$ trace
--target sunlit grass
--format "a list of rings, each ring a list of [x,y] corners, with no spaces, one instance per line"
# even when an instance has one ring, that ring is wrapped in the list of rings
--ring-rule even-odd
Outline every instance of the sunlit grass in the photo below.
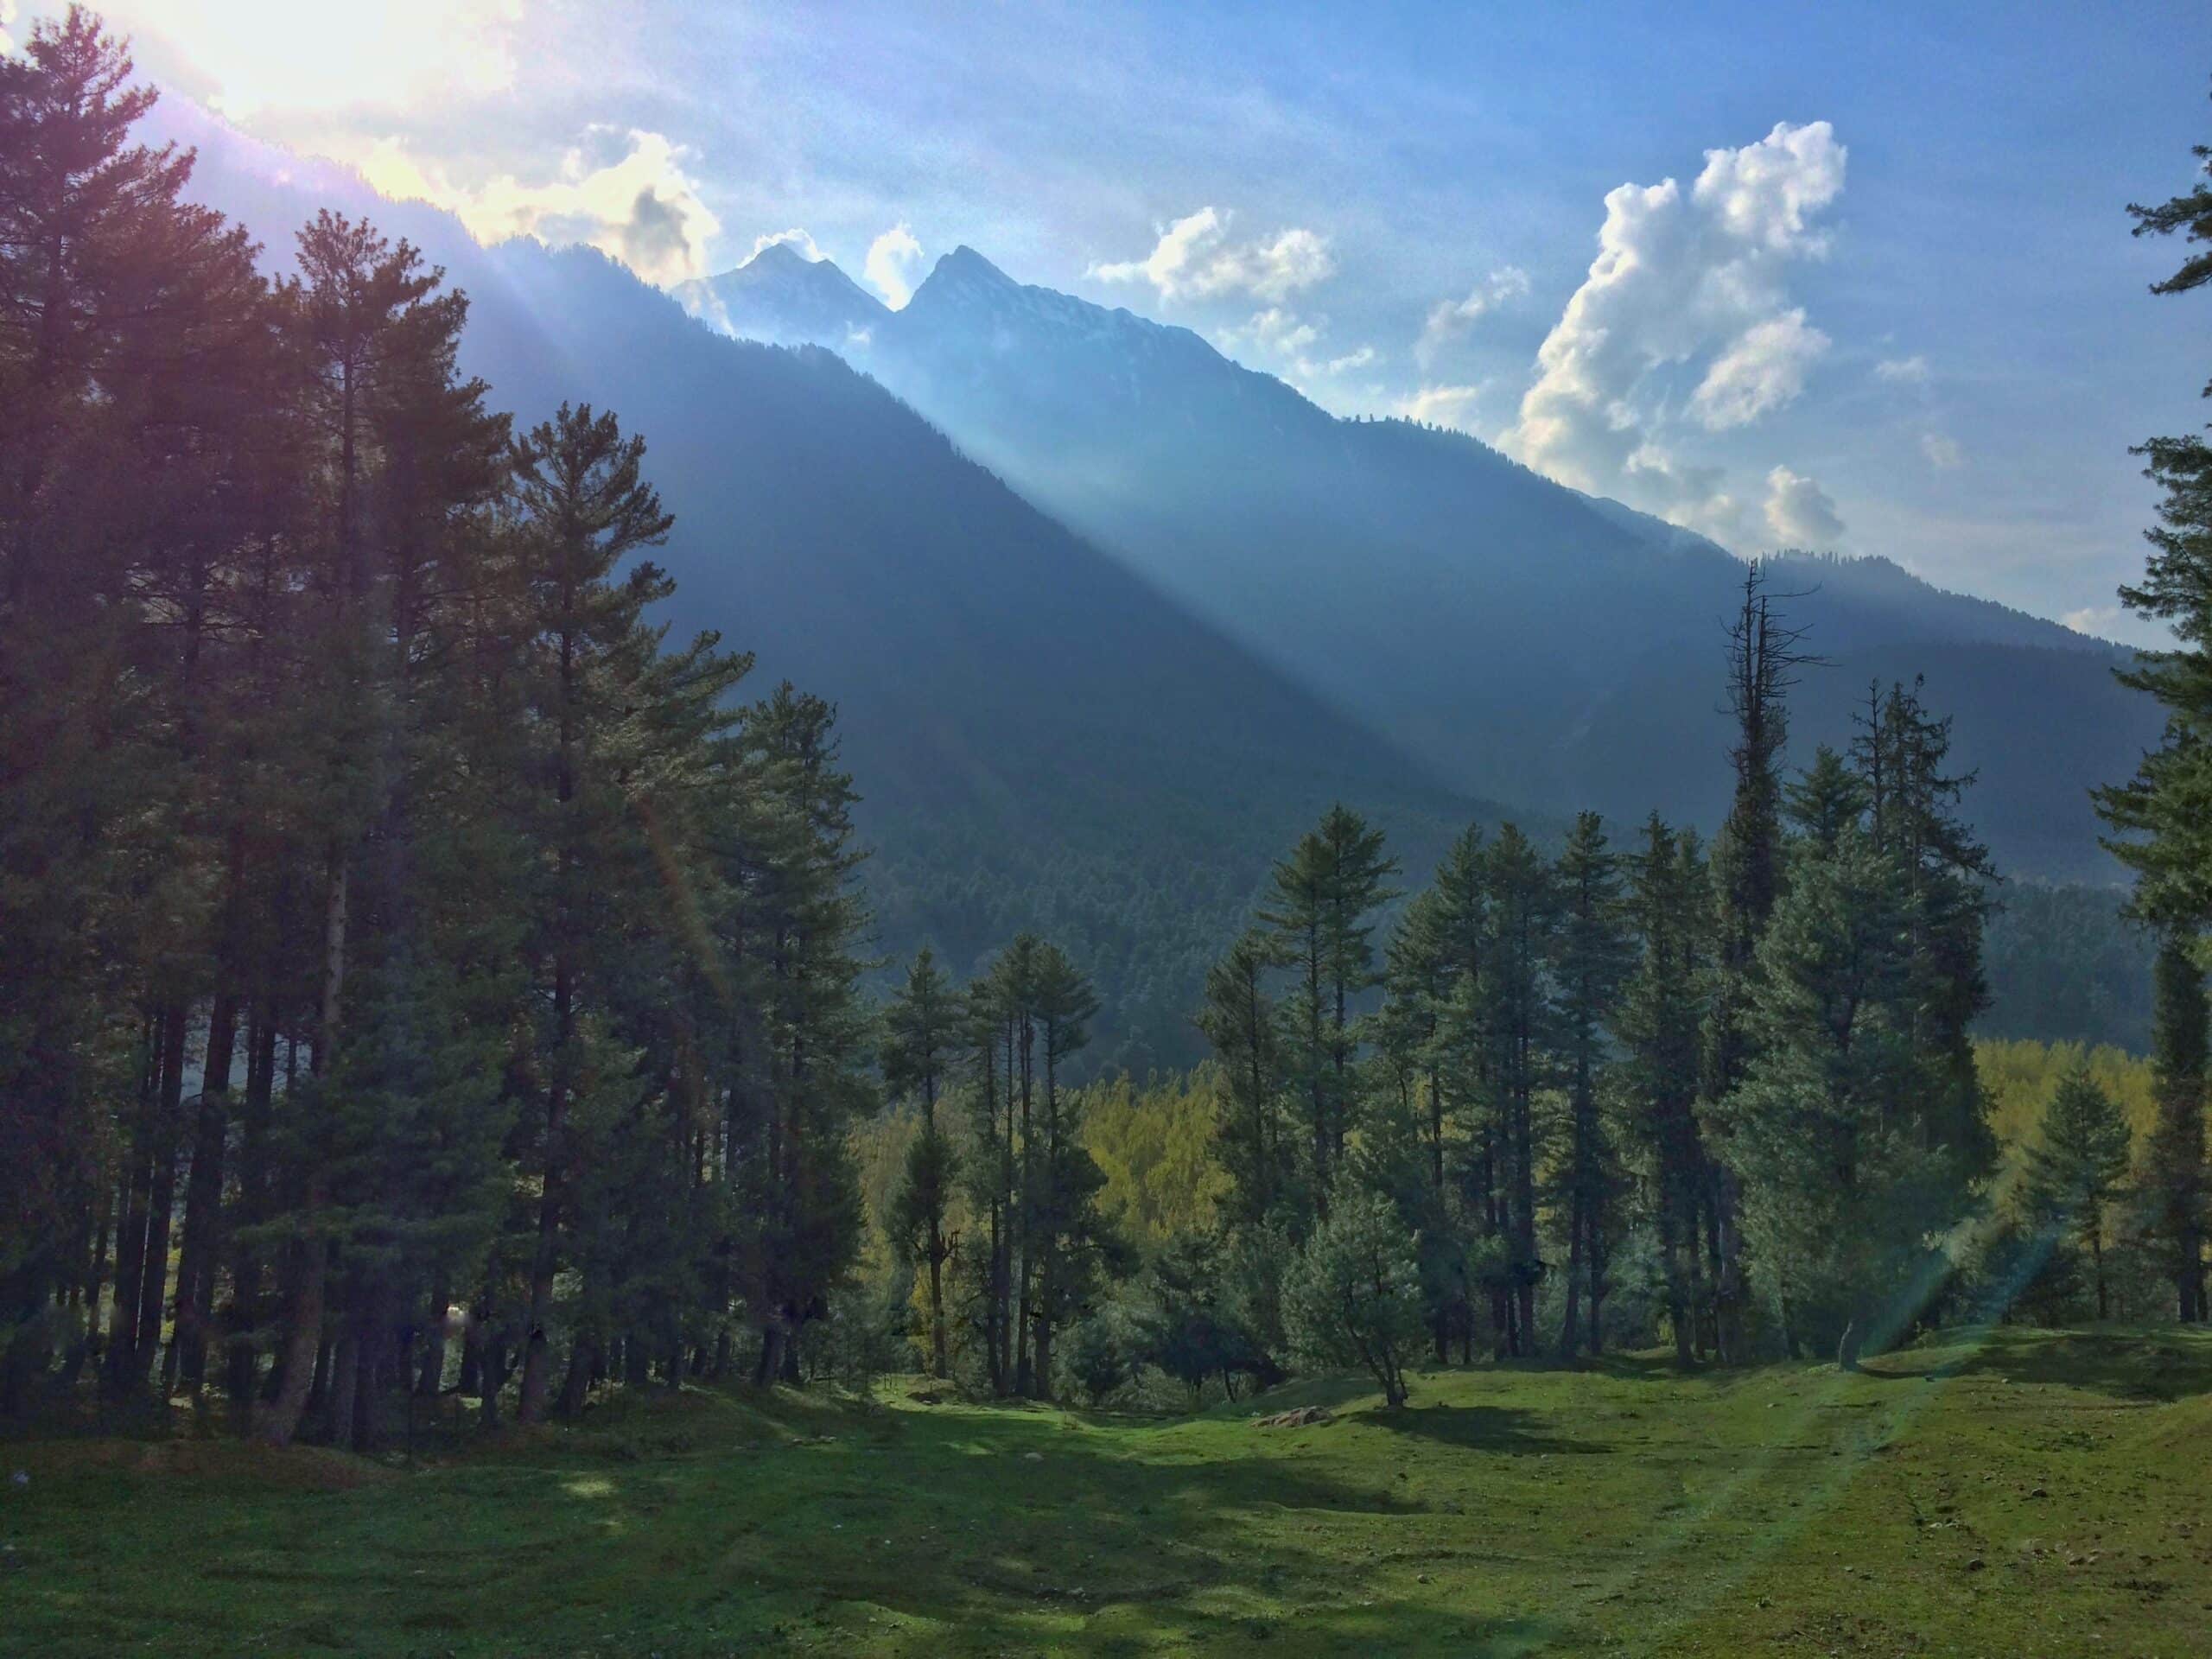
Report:
[[[2198,1654],[2212,1599],[2211,1337],[2120,1329],[2087,1333],[2003,1332],[1887,1357],[1858,1377],[1814,1366],[1684,1377],[1643,1357],[1580,1370],[1508,1368],[1418,1376],[1410,1408],[1392,1414],[1351,1382],[1312,1382],[1187,1421],[921,1402],[893,1386],[877,1402],[691,1392],[610,1404],[578,1429],[518,1434],[416,1470],[381,1475],[324,1452],[274,1463],[247,1447],[67,1442],[10,1448],[29,1484],[0,1488],[0,1595],[9,1651],[388,1654],[1068,1653]],[[1313,1402],[1339,1411],[1328,1426],[1259,1431],[1246,1414]]]

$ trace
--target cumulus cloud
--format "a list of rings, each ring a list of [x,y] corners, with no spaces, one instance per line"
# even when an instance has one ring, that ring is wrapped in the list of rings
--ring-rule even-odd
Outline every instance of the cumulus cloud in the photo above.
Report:
[[[1925,384],[1930,378],[1929,366],[1924,356],[1916,354],[1906,358],[1884,359],[1877,362],[1873,371],[1878,378],[1888,383],[1915,385]]]
[[[811,262],[817,262],[826,257],[807,230],[799,226],[782,231],[757,236],[753,245],[752,254],[754,257],[769,247],[776,245],[790,245]]]
[[[10,54],[14,49],[10,30],[17,15],[16,0],[0,0],[0,54]]]
[[[912,274],[923,257],[923,249],[906,223],[901,221],[874,239],[868,251],[862,272],[893,309],[903,308],[912,294]]]
[[[1963,454],[1958,442],[1948,435],[1934,431],[1923,433],[1920,442],[1922,451],[1930,465],[1938,470],[1945,471],[1955,469],[1963,465]]]
[[[1471,432],[1474,410],[1492,384],[1487,380],[1472,385],[1425,385],[1414,393],[1399,398],[1394,406],[1395,413],[1410,419]]]
[[[698,185],[686,169],[690,152],[655,132],[594,126],[581,143],[566,153],[554,179],[537,184],[503,175],[474,189],[457,184],[437,165],[419,163],[394,139],[379,140],[360,168],[371,184],[388,197],[425,200],[455,213],[474,237],[487,243],[526,235],[552,245],[584,244],[600,248],[652,283],[667,286],[705,274],[708,245],[720,230],[719,220],[701,198]]]
[[[1340,374],[1367,366],[1377,360],[1378,353],[1371,345],[1363,345],[1348,353],[1324,358],[1314,350],[1329,331],[1326,317],[1303,318],[1277,305],[1255,313],[1243,324],[1227,327],[1217,331],[1216,337],[1224,350],[1283,361],[1294,377],[1305,381]]]
[[[1705,166],[1687,192],[1674,178],[1649,187],[1626,183],[1607,194],[1597,257],[1539,351],[1536,375],[1503,443],[1522,461],[1579,489],[1623,493],[1637,505],[1723,538],[1739,533],[1738,505],[1723,491],[1719,469],[1682,460],[1670,441],[1662,372],[1704,365],[1687,413],[1708,431],[1750,424],[1794,400],[1828,340],[1788,302],[1785,278],[1791,262],[1825,256],[1829,240],[1814,222],[1843,190],[1847,153],[1827,121],[1796,126],[1782,122],[1755,144],[1706,151]]]
[[[1801,308],[1747,328],[1710,366],[1691,398],[1690,410],[1708,430],[1721,430],[1753,423],[1769,412],[1793,400],[1802,391],[1807,370],[1827,349],[1829,342],[1823,332],[1808,326]]]
[[[1263,351],[1288,355],[1303,352],[1319,340],[1322,328],[1280,307],[1272,307],[1255,314],[1246,324],[1221,328],[1217,338],[1231,349],[1248,345]]]
[[[1802,549],[1831,547],[1842,537],[1844,525],[1833,500],[1814,480],[1796,474],[1786,466],[1776,466],[1768,474],[1769,493],[1763,510],[1767,526],[1780,546]]]
[[[1441,346],[1467,332],[1481,318],[1511,301],[1525,296],[1530,291],[1530,279],[1524,270],[1507,264],[1489,273],[1461,301],[1441,301],[1431,308],[1415,349],[1415,359],[1426,368]]]
[[[1207,205],[1160,229],[1154,249],[1144,259],[1093,264],[1087,274],[1105,283],[1148,283],[1164,301],[1241,292],[1277,303],[1332,275],[1335,266],[1326,237],[1300,226],[1284,229],[1271,238],[1234,243],[1228,235],[1231,215]]]

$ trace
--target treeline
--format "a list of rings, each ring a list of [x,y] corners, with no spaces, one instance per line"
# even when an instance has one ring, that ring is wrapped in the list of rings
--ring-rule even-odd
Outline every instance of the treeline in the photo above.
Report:
[[[2202,1312],[2204,983],[2178,942],[2161,952],[2154,1059],[2122,1065],[2141,1135],[2084,1065],[1996,1049],[1993,1103],[1968,1033],[1986,1002],[1980,951],[1994,874],[1959,810],[1970,780],[1948,771],[1949,728],[1904,684],[1872,690],[1853,743],[1786,768],[1787,692],[1804,655],[1753,568],[1727,657],[1738,790],[1714,844],[1653,818],[1624,849],[1587,813],[1552,856],[1513,826],[1467,831],[1384,931],[1401,874],[1377,831],[1338,806],[1281,861],[1252,927],[1213,965],[1197,1019],[1214,1059],[1183,1081],[1093,1085],[1052,1113],[1053,1148],[1074,1135],[1073,1175],[1031,1173],[1029,1117],[992,1106],[998,1077],[1029,1074],[987,1034],[1009,1029],[1012,953],[961,1002],[925,955],[892,1013],[893,1032],[933,1029],[928,1008],[967,1006],[964,1067],[887,1063],[886,1077],[925,1114],[892,1211],[899,1258],[931,1278],[912,1325],[930,1369],[994,1391],[1046,1392],[1056,1379],[999,1356],[1008,1317],[1071,1332],[1061,1384],[1103,1395],[1155,1373],[1193,1391],[1278,1377],[1296,1365],[1365,1366],[1395,1399],[1414,1358],[1569,1357],[1616,1343],[1669,1342],[1681,1363],[1863,1352],[1944,1320]],[[1036,1300],[1014,1283],[1002,1253],[1053,1262],[1063,1236],[1084,1241],[1073,1300]],[[938,1128],[943,1098],[967,1101],[965,1139]]]
[[[373,1446],[395,1400],[461,1394],[489,1421],[577,1411],[599,1388],[906,1363],[992,1395],[1109,1395],[1144,1371],[1197,1394],[1308,1367],[1364,1367],[1395,1402],[1414,1361],[1560,1356],[1658,1339],[1684,1363],[1859,1352],[1947,1319],[2141,1306],[2155,1284],[2184,1319],[2204,1317],[2207,868],[2202,856],[2206,576],[2202,445],[2153,450],[2174,493],[2143,604],[2194,642],[2137,677],[2177,711],[2170,745],[2104,802],[2143,878],[2134,911],[2158,939],[2149,1122],[2139,1149],[2092,1072],[2053,1084],[2024,1160],[2000,1160],[1974,1047],[1993,871],[1963,818],[1948,726],[1910,685],[1872,686],[1851,743],[1789,763],[1789,693],[1811,660],[1755,565],[1728,637],[1733,805],[1713,842],[1653,817],[1623,847],[1588,813],[1553,851],[1511,825],[1461,834],[1417,892],[1376,827],[1338,805],[1291,849],[1186,1017],[1211,1059],[1184,1078],[1082,1082],[1099,993],[1069,950],[1023,932],[959,982],[924,950],[882,1007],[863,993],[868,925],[834,709],[789,686],[741,702],[747,658],[649,621],[672,584],[647,556],[670,531],[638,438],[588,407],[517,433],[455,366],[467,304],[406,245],[327,213],[300,232],[290,273],[270,278],[242,231],[181,199],[192,158],[130,143],[150,98],[95,20],[75,10],[0,63],[0,1399],[10,1416],[52,1398],[224,1395],[260,1435]]]
[[[642,471],[643,442],[588,407],[518,434],[454,365],[467,304],[405,245],[326,213],[298,234],[294,274],[267,279],[244,232],[181,199],[192,157],[132,145],[129,129],[151,102],[119,44],[76,10],[0,61],[0,1288],[8,1335],[1,1405],[26,1408],[41,1376],[98,1380],[111,1397],[220,1386],[272,1442],[315,1426],[340,1445],[371,1444],[395,1395],[458,1387],[529,1420],[579,1402],[594,1381],[792,1365],[791,1343],[848,1270],[861,1227],[847,1126],[874,1103],[849,806],[830,707],[785,686],[745,707],[730,696],[749,665],[709,635],[677,645],[645,618],[671,584],[645,556],[671,525]]]

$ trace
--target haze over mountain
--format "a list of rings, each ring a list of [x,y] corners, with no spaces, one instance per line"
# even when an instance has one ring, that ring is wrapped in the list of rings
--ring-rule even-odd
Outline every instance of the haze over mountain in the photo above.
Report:
[[[245,224],[282,264],[296,226],[326,205],[414,240],[472,300],[462,362],[522,423],[544,418],[566,398],[613,410],[648,442],[647,470],[677,526],[660,560],[680,583],[666,617],[679,637],[708,627],[759,656],[755,694],[785,678],[838,702],[845,757],[864,796],[859,822],[878,850],[868,878],[885,953],[902,957],[927,940],[963,975],[1022,927],[1047,931],[1084,961],[1108,995],[1098,1056],[1108,1064],[1188,1063],[1198,1046],[1188,1018],[1205,964],[1236,928],[1274,856],[1333,799],[1356,800],[1389,830],[1409,869],[1426,873],[1451,833],[1505,810],[1447,790],[1397,750],[1033,507],[885,390],[824,350],[783,349],[721,337],[601,253],[516,240],[486,250],[437,209],[380,200],[348,171],[270,151],[175,100],[156,119],[201,153],[192,193]]]
[[[1084,955],[1106,991],[1104,1063],[1186,1062],[1196,1051],[1187,1014],[1205,967],[1245,914],[1272,859],[1332,798],[1370,810],[1416,877],[1467,818],[1516,815],[1540,832],[1585,804],[1630,822],[1652,808],[1710,827],[1725,799],[1726,722],[1718,706],[1721,626],[1743,565],[1709,541],[1548,481],[1465,435],[1402,422],[1337,420],[1274,378],[1237,367],[1197,334],[1013,282],[971,250],[948,255],[902,310],[891,311],[833,267],[775,244],[741,271],[678,296],[712,329],[601,255],[518,241],[486,250],[439,209],[381,200],[350,172],[268,149],[177,101],[159,119],[202,152],[195,192],[251,226],[281,261],[294,226],[327,203],[416,240],[473,299],[464,360],[525,422],[572,397],[613,408],[650,442],[649,468],[679,525],[664,560],[682,583],[669,619],[679,632],[709,626],[760,656],[760,686],[785,677],[838,701],[865,831],[880,850],[869,878],[887,957],[932,940],[961,970],[1022,926],[1047,931]],[[2107,878],[2082,790],[2153,734],[2154,718],[2109,683],[2114,651],[2048,622],[1931,588],[1887,562],[1803,562],[1782,575],[1836,666],[1800,688],[1794,753],[1845,741],[1868,680],[1928,674],[1932,704],[1957,715],[1957,755],[1982,773],[1970,808],[2008,873]]]
[[[1627,819],[1650,809],[1710,826],[1729,788],[1715,661],[1742,562],[1702,536],[1552,482],[1465,435],[1399,420],[1344,420],[1317,407],[1278,378],[1239,366],[1195,333],[1015,281],[965,246],[944,257],[903,308],[893,311],[830,265],[778,243],[736,270],[677,290],[692,312],[739,335],[830,344],[907,400],[1018,488],[1264,656],[1422,758],[1458,786],[1562,812],[1586,804]],[[2109,876],[2086,791],[2157,735],[2157,715],[2109,675],[2125,653],[2054,622],[1929,585],[1889,560],[1782,559],[1777,582],[1830,668],[1808,672],[1796,698],[1797,752],[1847,742],[1870,682],[1926,675],[1932,706],[1956,714],[1956,756],[1980,776],[1971,809],[2005,868],[2053,876]]]

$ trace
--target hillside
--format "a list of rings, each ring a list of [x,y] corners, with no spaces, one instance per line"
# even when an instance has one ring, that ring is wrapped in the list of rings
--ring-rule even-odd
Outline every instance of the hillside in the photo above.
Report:
[[[416,240],[472,297],[465,365],[526,421],[572,397],[613,408],[651,444],[650,469],[679,526],[664,559],[681,583],[667,619],[680,633],[710,626],[759,655],[758,689],[785,677],[837,700],[873,859],[866,874],[887,969],[927,941],[962,975],[1024,927],[1059,939],[1099,983],[1106,1002],[1085,1068],[1182,1066],[1202,1051],[1189,1017],[1205,969],[1245,917],[1274,858],[1333,799],[1351,801],[1381,823],[1415,883],[1466,820],[1516,816],[1542,836],[1584,804],[1630,824],[1652,806],[1709,825],[1725,802],[1726,730],[1716,693],[1721,616],[1740,565],[1685,533],[1637,541],[1641,515],[1564,491],[1457,433],[1330,418],[1278,381],[1234,367],[1196,335],[1009,283],[976,255],[947,259],[906,310],[892,314],[831,268],[773,248],[709,297],[735,325],[797,271],[796,315],[760,333],[836,332],[865,374],[823,348],[775,348],[720,334],[598,254],[518,242],[486,250],[436,209],[378,200],[351,173],[259,148],[175,99],[161,118],[202,153],[196,189],[251,226],[281,260],[294,226],[328,202]],[[1929,674],[1931,701],[1957,715],[1956,756],[1980,776],[1970,808],[2006,870],[2105,878],[2082,779],[2145,741],[2145,710],[2109,685],[2109,655],[2050,624],[1931,588],[1884,562],[1804,561],[1781,580],[1834,605],[1815,624],[1836,668],[1810,676],[1799,695],[1798,751],[1844,740],[1868,678]],[[1251,543],[1192,541],[1191,559],[1143,571],[1033,506],[976,458],[1015,474],[1022,458],[936,429],[878,380],[902,321],[1010,305],[1062,351],[1068,385],[1097,371],[1096,350],[1132,363],[1129,397],[1194,385],[1173,420],[1128,422],[1120,439],[1163,478],[1159,534],[1205,531],[1208,476],[1271,526]],[[1036,489],[1098,516],[1125,492],[1076,488],[1101,429],[1040,378],[975,370],[976,395],[1007,398],[1007,425],[1050,434],[1069,467]],[[1400,528],[1392,560],[1341,557],[1367,531],[1299,480],[1349,467]],[[1452,574],[1431,550],[1465,522],[1540,547],[1567,535],[1580,553]],[[2023,1022],[1997,1012],[2004,1031],[2104,1039],[2110,1021]],[[1230,461],[1236,421],[1270,437],[1249,480]],[[1218,606],[1198,588],[1241,559],[1246,604]],[[2020,740],[2038,697],[2065,705],[2040,746]],[[1252,642],[1262,624],[1305,643],[1294,652]],[[1419,597],[1384,610],[1369,590]]]
[[[824,350],[785,350],[720,336],[599,253],[518,241],[485,250],[435,209],[377,200],[352,175],[259,149],[181,105],[172,118],[202,152],[194,188],[282,253],[292,228],[322,204],[368,216],[424,248],[473,302],[462,366],[491,384],[493,403],[530,423],[569,398],[613,409],[649,442],[648,468],[678,527],[661,559],[680,584],[666,619],[680,634],[709,627],[758,655],[757,690],[786,678],[839,702],[846,763],[858,777],[881,951],[900,958],[929,940],[961,975],[1025,926],[1049,933],[1085,965],[1108,996],[1093,1064],[1187,1064],[1197,1046],[1187,1020],[1206,963],[1234,931],[1274,857],[1334,799],[1354,801],[1389,829],[1409,868],[1423,873],[1469,817],[1501,814],[1433,781],[1427,770],[1033,506],[881,387]]]
[[[1548,481],[1465,435],[1396,421],[1338,420],[1274,378],[1232,364],[1198,334],[1016,281],[966,247],[947,255],[898,312],[782,245],[683,296],[718,326],[772,338],[824,340],[906,398],[1021,490],[1190,607],[1412,752],[1458,786],[1562,812],[1586,805],[1629,820],[1652,808],[1711,827],[1728,784],[1712,666],[1741,563],[1711,541]],[[2002,866],[2057,880],[2111,877],[2085,793],[2157,739],[2156,714],[2109,678],[2122,653],[2055,623],[1929,585],[1887,560],[1785,559],[1777,583],[1829,665],[1799,689],[1801,752],[1844,737],[1870,678],[1929,675],[1934,702],[1957,713],[1957,758],[1981,774],[1974,813]]]
[[[1573,1371],[1510,1367],[1418,1376],[1409,1408],[1389,1414],[1346,1382],[1304,1382],[1188,1420],[924,1402],[904,1386],[873,1401],[696,1390],[598,1408],[578,1430],[536,1431],[457,1455],[426,1419],[415,1469],[304,1450],[283,1456],[218,1441],[59,1441],[12,1448],[5,1563],[13,1637],[41,1654],[305,1652],[702,1656],[756,1651],[928,1656],[1007,1653],[1877,1655],[1897,1653],[2180,1656],[2200,1652],[2212,1569],[2200,1531],[2212,1344],[2199,1332],[2005,1331],[1891,1357],[1856,1378],[1806,1365],[1683,1378],[1641,1357]],[[1310,1402],[1335,1408],[1338,1421],[1311,1428],[1256,1430],[1247,1414]]]

